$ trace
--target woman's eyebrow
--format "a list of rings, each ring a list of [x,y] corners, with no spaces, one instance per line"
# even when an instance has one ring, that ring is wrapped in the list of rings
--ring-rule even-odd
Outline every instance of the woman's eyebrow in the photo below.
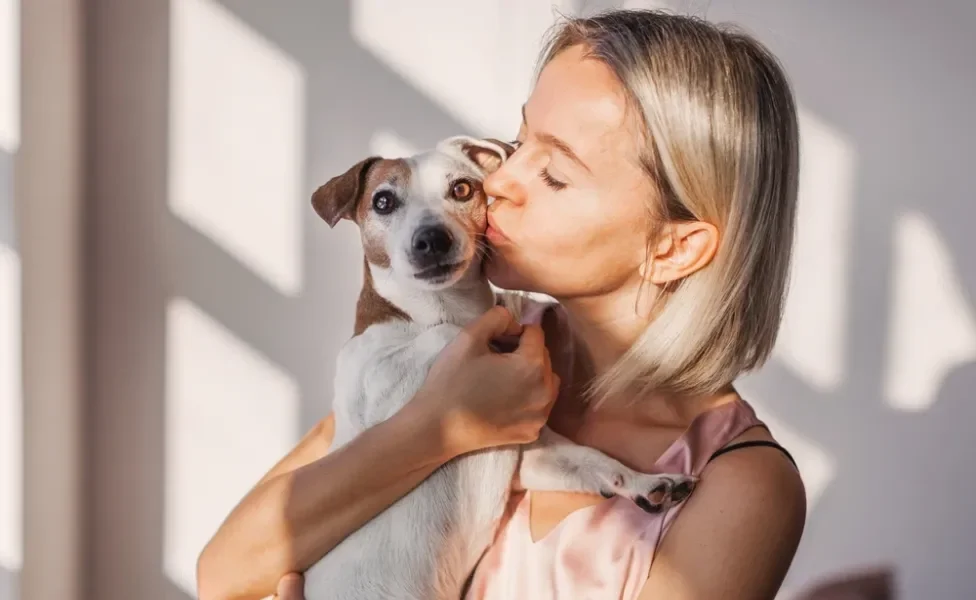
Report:
[[[538,132],[533,135],[544,142],[554,147],[563,154],[583,168],[587,172],[593,174],[590,169],[578,156],[567,143],[552,134],[544,132]],[[526,109],[524,104],[522,107],[522,121],[523,125],[527,125],[526,114]]]

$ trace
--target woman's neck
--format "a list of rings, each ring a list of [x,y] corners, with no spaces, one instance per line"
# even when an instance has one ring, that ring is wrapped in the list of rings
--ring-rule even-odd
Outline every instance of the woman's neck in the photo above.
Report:
[[[635,310],[635,297],[616,297],[579,298],[560,300],[569,322],[574,351],[572,378],[575,392],[557,406],[555,412],[559,420],[580,425],[590,418],[597,416],[590,410],[582,392],[596,379],[606,374],[639,339],[649,322]],[[661,393],[634,391],[642,397],[618,402],[612,399],[600,407],[597,418],[623,419],[628,421],[676,427],[684,427],[703,411],[736,398],[737,394],[731,385],[718,393],[692,397]]]
[[[566,312],[573,335],[578,358],[588,367],[590,378],[600,377],[610,370],[638,340],[650,321],[639,314],[634,299],[630,296],[617,293],[602,296],[565,299],[560,299],[560,303]]]

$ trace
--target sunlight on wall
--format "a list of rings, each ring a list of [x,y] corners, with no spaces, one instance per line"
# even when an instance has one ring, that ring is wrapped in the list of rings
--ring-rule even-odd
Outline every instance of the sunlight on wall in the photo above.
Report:
[[[851,217],[856,157],[852,143],[838,131],[800,107],[801,158],[799,202],[791,284],[782,329],[774,355],[813,387],[827,393],[839,385],[844,375],[845,349],[845,332],[847,328],[847,290],[849,281]]]
[[[173,0],[172,6],[170,80],[169,204],[172,211],[264,278],[283,294],[296,295],[302,286],[301,218],[305,195],[301,187],[304,158],[304,124],[305,74],[299,65],[213,0]]]
[[[376,155],[386,158],[397,158],[410,156],[418,153],[419,149],[414,146],[393,132],[385,130],[375,131],[370,140],[369,147],[370,154]]]
[[[353,0],[352,5],[351,28],[354,39],[471,131],[456,132],[506,138],[515,136],[520,119],[520,106],[527,98],[542,34],[554,21],[558,10],[569,12],[573,3],[567,0],[528,2],[524,0],[500,0],[496,2],[484,2],[480,0],[431,0],[413,3],[378,0]],[[422,31],[424,35],[403,35],[404,31]]]
[[[22,407],[20,345],[20,264],[18,254],[0,243],[0,569],[19,571],[22,560]]]
[[[806,490],[808,515],[812,511],[823,494],[836,476],[837,468],[836,459],[814,441],[807,438],[786,422],[777,418],[766,409],[761,399],[751,390],[746,394],[760,419],[766,423],[778,442],[787,448],[796,461]]]
[[[521,108],[531,94],[538,60],[547,33],[562,16],[573,16],[576,2],[572,0],[547,0],[535,2],[526,2],[522,0],[501,0],[498,4],[498,28],[494,33],[496,48],[494,102],[497,124],[491,135],[503,140],[514,139],[517,135],[521,120]]]
[[[0,0],[0,150],[12,153],[18,148],[20,135],[19,114],[19,73],[20,53],[19,24],[20,20],[18,0]]]
[[[922,411],[934,404],[943,380],[953,368],[976,359],[976,322],[963,286],[952,264],[952,253],[944,245],[931,221],[920,213],[910,212],[899,216],[894,231],[894,247],[893,308],[890,315],[884,386],[885,397],[890,405],[903,411],[914,412]]]
[[[259,354],[186,299],[173,299],[168,306],[166,330],[166,366],[164,568],[166,575],[189,595],[195,596],[195,562],[204,545],[228,513],[258,479],[299,440],[299,390],[291,376]]]

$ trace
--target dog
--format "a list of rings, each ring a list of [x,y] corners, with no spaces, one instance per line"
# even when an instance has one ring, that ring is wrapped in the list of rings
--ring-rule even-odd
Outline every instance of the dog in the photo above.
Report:
[[[480,182],[511,155],[515,146],[497,141],[457,135],[440,142],[432,149],[404,159],[366,158],[315,190],[311,201],[315,212],[332,228],[343,218],[357,223],[363,244],[364,282],[357,304],[354,334],[340,349],[334,383],[335,449],[347,443],[364,430],[392,416],[417,393],[438,353],[471,321],[496,305],[496,295],[482,273],[488,198]],[[544,427],[537,442],[523,446],[505,446],[465,454],[443,465],[417,487],[350,536],[305,572],[306,600],[459,599],[467,579],[492,540],[509,498],[516,470],[523,488],[626,495],[653,513],[689,494],[693,479],[682,475],[642,475],[596,450],[575,444]]]

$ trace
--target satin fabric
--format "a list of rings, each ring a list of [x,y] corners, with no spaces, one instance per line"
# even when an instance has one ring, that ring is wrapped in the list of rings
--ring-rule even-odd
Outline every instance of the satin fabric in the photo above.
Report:
[[[532,492],[513,494],[495,541],[481,560],[472,578],[464,600],[569,599],[636,600],[648,576],[656,549],[685,504],[678,504],[659,514],[647,514],[629,499],[618,496],[575,510],[539,540],[533,540],[529,522]],[[752,427],[763,425],[747,402],[740,400],[724,404],[699,415],[688,428],[656,461],[653,472],[680,473],[698,476],[712,454]],[[554,305],[532,303],[523,311],[522,322],[540,323],[544,311]],[[566,318],[556,309],[563,327]]]

